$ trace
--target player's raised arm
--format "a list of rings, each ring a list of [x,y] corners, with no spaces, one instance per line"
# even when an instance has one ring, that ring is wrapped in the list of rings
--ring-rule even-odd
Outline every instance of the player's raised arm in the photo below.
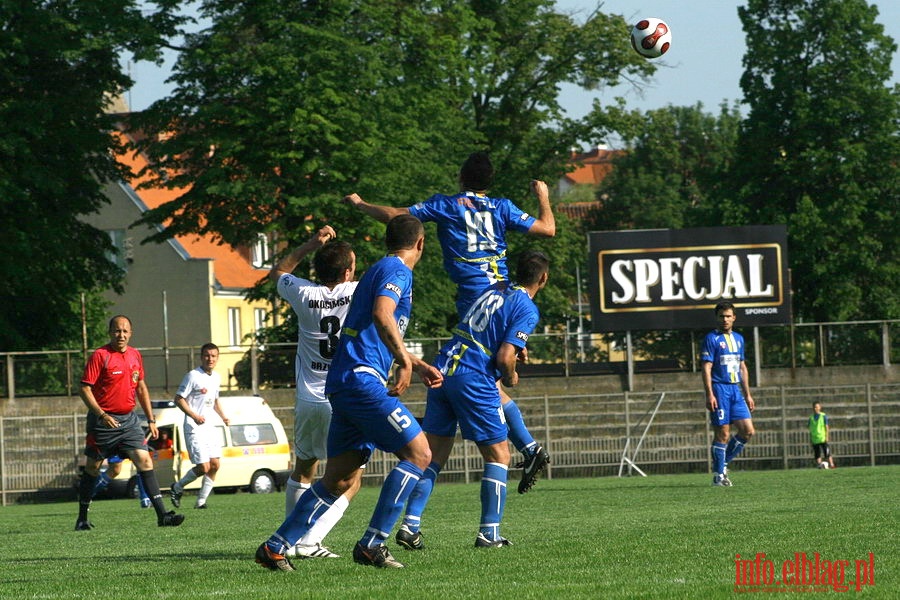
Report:
[[[405,207],[401,208],[382,205],[371,204],[365,201],[357,194],[353,193],[348,195],[343,198],[344,202],[353,206],[369,216],[384,223],[386,223],[396,216],[404,214],[409,214],[409,209]]]
[[[336,232],[331,226],[327,225],[319,230],[306,242],[281,259],[269,273],[268,278],[275,283],[284,274],[293,272],[293,271],[304,257],[318,249],[330,240],[336,238]]]
[[[555,220],[550,203],[548,186],[544,181],[538,180],[531,180],[531,191],[537,197],[539,204],[538,215],[527,234],[543,237],[554,237],[556,231]]]

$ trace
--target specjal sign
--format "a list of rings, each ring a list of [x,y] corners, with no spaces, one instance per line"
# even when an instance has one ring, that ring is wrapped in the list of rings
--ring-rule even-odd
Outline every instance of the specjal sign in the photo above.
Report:
[[[791,318],[787,252],[787,235],[785,226],[749,226],[661,230],[644,230],[589,233],[589,277],[592,329],[596,332],[654,329],[702,328],[716,325],[713,309],[718,302],[727,301],[736,305],[737,327],[789,323]]]

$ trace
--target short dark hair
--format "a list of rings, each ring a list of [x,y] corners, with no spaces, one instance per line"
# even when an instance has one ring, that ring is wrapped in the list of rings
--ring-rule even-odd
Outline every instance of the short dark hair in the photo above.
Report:
[[[539,282],[542,275],[549,272],[550,259],[542,252],[534,250],[529,250],[522,253],[517,260],[516,281],[519,285],[532,285]]]
[[[392,218],[388,223],[385,237],[385,241],[388,251],[391,252],[398,250],[412,248],[420,238],[424,236],[424,227],[419,219],[410,214],[402,214]]]
[[[201,355],[205,352],[209,350],[214,350],[219,351],[219,349],[217,345],[211,342],[206,342],[208,343],[203,344],[200,349],[200,353]]]
[[[730,310],[734,311],[735,307],[733,303],[727,301],[723,301],[716,304],[715,309],[715,314],[719,315],[717,314],[722,310]]]
[[[108,332],[112,332],[115,321],[119,319],[123,319],[127,321],[129,326],[133,329],[133,325],[129,317],[124,315],[120,314],[112,317],[108,324]]]
[[[345,241],[334,240],[327,243],[318,250],[313,259],[313,265],[317,278],[324,283],[333,283],[341,280],[346,270],[351,268],[353,260],[353,250],[351,245]]]
[[[486,152],[480,151],[470,154],[462,166],[460,172],[460,181],[464,189],[470,191],[481,191],[486,190],[491,186],[494,175],[494,170],[490,158]]]

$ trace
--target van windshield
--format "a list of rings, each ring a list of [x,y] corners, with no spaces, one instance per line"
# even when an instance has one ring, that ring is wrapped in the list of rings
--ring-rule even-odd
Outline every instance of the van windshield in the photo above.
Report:
[[[275,444],[277,443],[277,437],[274,427],[268,423],[260,423],[258,424],[249,424],[233,425],[229,427],[233,445],[240,446]]]

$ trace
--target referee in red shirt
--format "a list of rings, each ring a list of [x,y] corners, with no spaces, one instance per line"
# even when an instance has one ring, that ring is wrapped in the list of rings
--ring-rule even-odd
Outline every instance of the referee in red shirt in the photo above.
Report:
[[[142,357],[139,351],[128,346],[132,333],[132,325],[127,316],[119,315],[112,318],[109,323],[110,343],[96,350],[86,364],[80,388],[81,399],[88,408],[84,454],[87,460],[79,484],[79,513],[74,530],[83,531],[94,528],[88,517],[94,487],[104,459],[117,455],[132,461],[156,512],[159,526],[179,526],[185,517],[172,511],[166,512],[141,423],[134,410],[138,401],[149,423],[151,439],[156,439],[159,434],[153,414],[149,392],[144,380]]]

